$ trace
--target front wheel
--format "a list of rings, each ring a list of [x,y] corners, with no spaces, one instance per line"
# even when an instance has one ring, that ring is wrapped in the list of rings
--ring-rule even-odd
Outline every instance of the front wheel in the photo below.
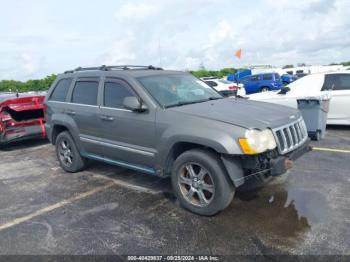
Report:
[[[269,90],[269,88],[267,87],[262,87],[261,90],[261,92],[268,92]]]
[[[213,152],[196,149],[187,151],[177,158],[174,164],[172,172],[172,186],[181,206],[197,214],[209,216],[214,215],[227,207],[231,202],[235,191],[232,183],[227,176],[220,160]]]

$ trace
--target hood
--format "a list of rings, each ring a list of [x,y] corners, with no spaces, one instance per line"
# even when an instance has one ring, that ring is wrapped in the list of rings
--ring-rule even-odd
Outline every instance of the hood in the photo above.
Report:
[[[273,98],[278,96],[278,92],[280,92],[280,90],[276,91],[272,91],[264,92],[255,93],[250,95],[247,95],[248,98],[254,100],[266,100],[273,99]]]
[[[206,102],[181,106],[167,109],[176,112],[213,120],[247,128],[253,128],[264,129],[268,127],[273,128],[287,124],[295,120],[301,116],[298,110],[292,108],[274,104],[248,100],[239,98],[225,98]]]

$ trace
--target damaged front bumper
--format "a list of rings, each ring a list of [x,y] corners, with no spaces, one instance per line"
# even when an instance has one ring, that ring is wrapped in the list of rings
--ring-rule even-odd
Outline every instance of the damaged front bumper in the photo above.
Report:
[[[222,160],[226,169],[228,174],[236,187],[239,187],[252,178],[254,178],[262,182],[263,182],[273,177],[281,175],[287,172],[288,169],[292,168],[294,161],[306,153],[312,150],[308,139],[305,143],[293,151],[285,155],[280,155],[277,150],[266,152],[258,155],[252,156],[241,156],[239,160],[234,156],[222,156]]]
[[[296,160],[306,153],[312,150],[312,149],[309,142],[311,140],[307,140],[303,145],[295,150],[284,156],[278,156],[277,158],[273,159],[270,160],[271,170],[270,172],[272,176],[277,176],[285,173],[288,169],[292,168],[294,161]]]

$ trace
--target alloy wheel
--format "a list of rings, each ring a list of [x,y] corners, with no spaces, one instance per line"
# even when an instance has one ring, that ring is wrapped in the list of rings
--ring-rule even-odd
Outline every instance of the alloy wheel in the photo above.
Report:
[[[178,184],[180,188],[181,193],[185,200],[191,204],[196,206],[203,207],[208,206],[212,201],[214,197],[215,193],[214,183],[211,174],[204,167],[197,163],[186,163],[180,170],[178,178]]]
[[[69,141],[65,139],[62,139],[59,144],[58,146],[58,150],[61,163],[63,163],[65,166],[70,167],[73,163],[73,154]]]

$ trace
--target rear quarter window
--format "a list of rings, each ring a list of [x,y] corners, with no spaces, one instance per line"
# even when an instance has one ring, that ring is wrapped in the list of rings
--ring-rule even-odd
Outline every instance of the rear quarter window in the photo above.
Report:
[[[51,95],[49,100],[54,101],[64,102],[65,101],[72,81],[72,79],[61,79],[56,85]]]

